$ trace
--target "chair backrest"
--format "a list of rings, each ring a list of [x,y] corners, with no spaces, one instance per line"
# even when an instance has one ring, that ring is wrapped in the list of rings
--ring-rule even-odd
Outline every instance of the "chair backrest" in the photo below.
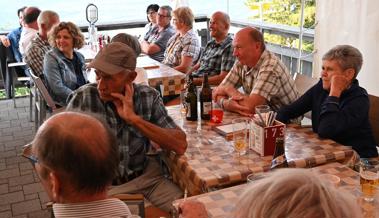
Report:
[[[369,117],[370,123],[373,131],[374,137],[377,143],[379,143],[379,98],[378,96],[370,95],[369,96],[370,104]]]
[[[46,103],[48,107],[50,107],[52,110],[53,111],[57,109],[56,105],[54,101],[50,95],[46,87],[41,78],[37,76],[31,71],[30,72],[32,79],[40,94]]]
[[[296,84],[297,90],[298,90],[300,95],[302,95],[310,88],[318,82],[318,80],[317,78],[313,78],[299,73],[296,73],[294,76],[295,86]]]

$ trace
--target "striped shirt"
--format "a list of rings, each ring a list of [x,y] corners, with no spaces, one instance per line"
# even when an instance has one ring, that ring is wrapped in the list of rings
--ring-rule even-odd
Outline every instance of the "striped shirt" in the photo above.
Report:
[[[182,60],[181,61],[182,56],[187,56],[192,57],[193,61],[197,60],[200,53],[200,44],[197,36],[194,32],[192,28],[191,30],[187,31],[185,35],[182,36],[178,33],[171,37],[167,43],[167,47],[164,54],[164,58],[162,63],[167,65],[171,67],[175,67],[180,65]]]
[[[123,217],[125,218],[130,217],[131,213],[128,207],[125,203],[118,199],[114,198],[107,199],[97,201],[78,203],[53,203],[53,213],[56,218],[78,218],[107,217]]]
[[[25,57],[25,61],[29,66],[32,70],[35,75],[40,76],[43,74],[43,70],[44,58],[45,54],[51,49],[51,47],[48,42],[42,39],[38,33],[37,33],[36,37],[32,40],[31,44],[26,51]]]
[[[284,64],[271,52],[265,49],[255,67],[251,68],[245,65],[243,65],[237,60],[231,70],[220,85],[231,86],[238,88],[242,86],[245,93],[248,94],[256,94],[265,98],[272,109],[276,111],[280,109],[282,106],[287,105],[295,101],[299,95],[292,78]]]
[[[120,154],[119,177],[124,178],[136,172],[143,170],[147,163],[146,153],[150,146],[150,140],[137,129],[133,126],[127,123],[119,116],[113,102],[105,102],[101,100],[95,83],[79,87],[69,98],[69,102],[66,109],[70,111],[75,110],[87,111],[97,114],[107,122],[117,137]],[[167,113],[167,111],[158,92],[154,89],[148,86],[133,84],[134,89],[133,104],[135,113],[147,121],[163,128],[177,128],[177,126],[171,117]]]
[[[231,69],[235,61],[235,57],[233,55],[232,38],[229,34],[221,43],[218,43],[213,39],[208,42],[201,57],[200,62],[200,68],[192,74],[196,76],[201,76],[205,73],[208,73],[209,76],[219,75],[221,71],[229,72]]]

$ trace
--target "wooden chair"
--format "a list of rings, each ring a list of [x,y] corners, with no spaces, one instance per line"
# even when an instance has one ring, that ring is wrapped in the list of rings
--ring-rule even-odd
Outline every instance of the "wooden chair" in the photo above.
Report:
[[[379,143],[379,98],[378,96],[370,95],[369,96],[370,103],[369,118],[370,122],[373,132],[374,137],[377,143]]]
[[[46,114],[48,110],[50,112],[53,114],[64,110],[64,107],[62,107],[54,102],[41,78],[37,76],[31,71],[30,70],[31,77],[34,83],[35,87],[35,128],[38,129],[38,128],[43,122],[46,118]]]

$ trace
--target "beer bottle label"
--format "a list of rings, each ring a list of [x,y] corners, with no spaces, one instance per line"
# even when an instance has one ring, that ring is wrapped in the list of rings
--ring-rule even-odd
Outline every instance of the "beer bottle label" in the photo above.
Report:
[[[211,102],[203,102],[203,114],[209,114],[211,110],[212,105]]]

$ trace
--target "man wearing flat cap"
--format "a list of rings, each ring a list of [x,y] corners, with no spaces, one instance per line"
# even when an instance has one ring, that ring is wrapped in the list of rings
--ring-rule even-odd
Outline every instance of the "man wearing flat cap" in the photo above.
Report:
[[[129,46],[119,42],[114,42],[109,44],[100,51],[88,66],[95,69],[97,83],[82,86],[70,96],[67,110],[76,110],[89,111],[103,116],[114,131],[117,137],[120,151],[120,163],[117,184],[122,184],[113,187],[109,192],[110,195],[121,193],[142,193],[154,205],[166,211],[170,210],[172,201],[184,195],[181,190],[163,175],[162,170],[157,157],[146,156],[151,140],[160,145],[163,150],[176,152],[178,154],[183,154],[187,148],[186,135],[174,122],[167,113],[159,93],[149,86],[134,84],[136,61],[135,53]]]

